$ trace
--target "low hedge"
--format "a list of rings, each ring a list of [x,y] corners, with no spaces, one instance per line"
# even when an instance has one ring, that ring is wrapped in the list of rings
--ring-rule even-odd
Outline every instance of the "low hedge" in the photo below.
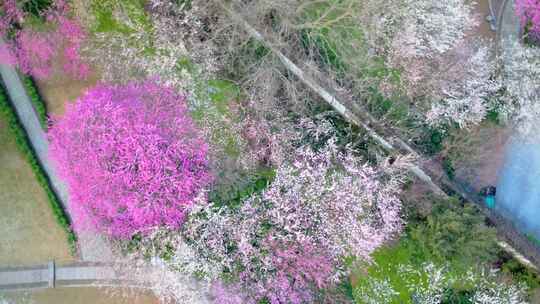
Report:
[[[0,86],[0,116],[7,122],[8,128],[12,134],[19,149],[31,166],[33,172],[38,182],[46,192],[49,204],[52,210],[57,223],[61,226],[66,233],[69,246],[72,254],[75,254],[76,250],[76,236],[70,225],[70,220],[67,214],[58,198],[51,188],[47,175],[39,163],[34,151],[30,144],[29,140],[14,110],[10,104],[4,90]]]
[[[48,118],[46,105],[40,94],[34,81],[30,76],[23,76],[23,83],[25,87],[27,93],[37,113],[41,124],[44,130],[46,130],[48,126]]]

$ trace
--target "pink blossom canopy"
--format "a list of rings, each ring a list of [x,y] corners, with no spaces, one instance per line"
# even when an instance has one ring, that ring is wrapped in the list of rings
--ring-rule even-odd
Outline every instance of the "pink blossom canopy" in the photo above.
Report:
[[[54,60],[61,58],[63,64],[62,71],[72,77],[79,79],[86,79],[90,73],[90,68],[84,61],[80,53],[83,42],[87,36],[77,19],[70,17],[70,8],[64,0],[54,0],[50,7],[41,14],[46,20],[44,28],[52,28],[46,31],[27,25],[21,26],[29,16],[14,0],[0,1],[0,35],[5,41],[0,46],[0,63],[17,67],[24,73],[39,79],[46,79],[54,73]],[[14,32],[13,39],[7,39],[7,32]]]
[[[194,124],[188,114],[184,98],[173,90],[149,81],[142,83],[133,83],[123,86],[99,85],[89,90],[74,104],[69,104],[64,117],[55,121],[49,133],[50,141],[50,156],[68,186],[70,197],[70,209],[77,223],[81,221],[113,237],[128,238],[134,234],[156,226],[179,227],[186,217],[186,211],[200,191],[211,179],[208,172],[207,145],[198,133]]]

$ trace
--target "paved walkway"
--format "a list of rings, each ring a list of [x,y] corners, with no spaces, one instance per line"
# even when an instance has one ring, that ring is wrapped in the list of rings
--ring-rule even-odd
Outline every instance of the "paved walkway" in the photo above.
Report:
[[[512,48],[514,42],[519,41],[520,31],[520,26],[519,19],[515,12],[515,0],[498,0],[501,1],[497,27],[497,47],[500,54],[504,55],[503,50]],[[508,56],[504,56],[503,60],[509,60]]]
[[[10,291],[47,288],[62,287],[103,286],[115,286],[144,288],[145,286],[136,284],[136,282],[129,282],[124,279],[120,280],[119,277],[110,264],[88,263],[78,263],[67,265],[57,267],[52,261],[47,264],[29,267],[0,268],[0,291]]]
[[[54,168],[51,164],[48,157],[48,143],[45,132],[42,128],[37,115],[27,94],[20,77],[16,70],[12,67],[0,64],[0,70],[1,80],[4,84],[15,109],[18,117],[24,128],[41,165],[49,178],[52,189],[65,207],[68,207],[69,198],[67,190],[64,183],[58,178]],[[79,241],[78,243],[81,254],[81,258],[85,261],[100,261],[104,255],[108,255],[111,252],[104,240],[100,239],[84,240],[85,236],[79,236]],[[5,43],[0,37],[0,44]]]
[[[498,22],[499,22],[499,13],[502,6],[505,1],[506,0],[488,0],[489,8],[489,13],[494,19],[494,24],[495,30],[496,30]]]

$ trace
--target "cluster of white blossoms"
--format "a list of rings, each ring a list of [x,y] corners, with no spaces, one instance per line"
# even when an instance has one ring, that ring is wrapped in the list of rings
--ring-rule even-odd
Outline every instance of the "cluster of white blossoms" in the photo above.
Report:
[[[481,42],[475,44],[468,42],[452,50],[450,56],[445,56],[446,62],[437,62],[444,72],[438,80],[438,95],[427,115],[428,121],[433,124],[452,122],[457,123],[461,128],[480,123],[485,117],[488,111],[494,104],[490,99],[501,89],[502,83],[496,75],[497,65],[493,57],[493,53],[489,44]]]
[[[505,49],[503,54],[504,66],[503,76],[509,100],[508,105],[509,118],[515,121],[518,132],[525,137],[536,134],[540,123],[540,48],[536,47],[525,46],[518,42],[508,44],[512,46]]]
[[[366,34],[373,48],[386,56],[389,65],[401,71],[403,86],[406,92],[415,102],[416,107],[425,113],[428,122],[433,125],[457,123],[461,128],[477,124],[484,119],[491,106],[489,97],[500,88],[500,82],[494,77],[497,67],[491,42],[480,40],[470,33],[479,25],[478,19],[473,13],[474,3],[462,0],[441,1],[421,0],[408,0],[406,1],[385,1],[384,5],[376,1],[367,1],[365,6]]]
[[[397,277],[393,278],[394,282],[390,282],[388,278],[383,278],[369,277],[368,281],[356,288],[354,291],[355,298],[359,299],[365,303],[389,303],[403,298],[404,295],[397,291],[392,284],[396,284],[395,279],[400,281],[399,286],[406,286],[410,295],[413,299],[413,303],[432,304],[438,304],[443,303],[445,295],[457,283],[461,286],[473,286],[474,290],[469,298],[472,304],[526,304],[527,293],[524,286],[505,283],[497,280],[496,272],[492,271],[476,272],[469,271],[466,275],[461,275],[457,276],[451,272],[448,266],[442,266],[431,263],[426,263],[420,268],[410,265],[399,265],[397,268]]]

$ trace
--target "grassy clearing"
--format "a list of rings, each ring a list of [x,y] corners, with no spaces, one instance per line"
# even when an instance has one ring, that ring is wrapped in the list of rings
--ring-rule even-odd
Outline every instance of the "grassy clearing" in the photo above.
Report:
[[[40,264],[52,259],[69,262],[74,260],[70,253],[70,247],[66,239],[65,233],[57,224],[49,206],[47,193],[36,180],[31,167],[19,150],[4,118],[0,116],[0,141],[1,145],[0,156],[0,208],[0,231],[2,231],[2,238],[0,238],[0,266]]]
[[[19,121],[14,111],[8,101],[6,95],[2,89],[0,89],[0,116],[5,124],[4,132],[9,132],[11,140],[19,150],[30,166],[35,178],[44,191],[49,203],[49,209],[57,222],[67,235],[67,241],[72,253],[76,252],[76,237],[70,226],[70,221],[63,207],[51,188],[47,177],[44,171],[40,165],[32,149],[26,134]],[[5,135],[4,140],[6,142],[10,141],[9,137]]]
[[[94,16],[96,16],[95,24],[93,26],[92,31],[98,33],[115,32],[125,34],[130,34],[135,32],[141,28],[148,31],[152,31],[152,25],[145,11],[145,5],[146,1],[140,0],[129,1],[109,0],[95,0],[91,2],[90,7]],[[120,22],[114,15],[115,9],[120,9],[128,18],[131,22]]]
[[[2,234],[0,241],[0,265],[5,266],[41,264],[52,259],[63,262],[72,262],[73,258],[70,252],[70,247],[66,239],[65,233],[57,224],[48,204],[47,194],[36,180],[31,168],[25,158],[18,149],[4,119],[0,117],[0,190],[0,230]]]

